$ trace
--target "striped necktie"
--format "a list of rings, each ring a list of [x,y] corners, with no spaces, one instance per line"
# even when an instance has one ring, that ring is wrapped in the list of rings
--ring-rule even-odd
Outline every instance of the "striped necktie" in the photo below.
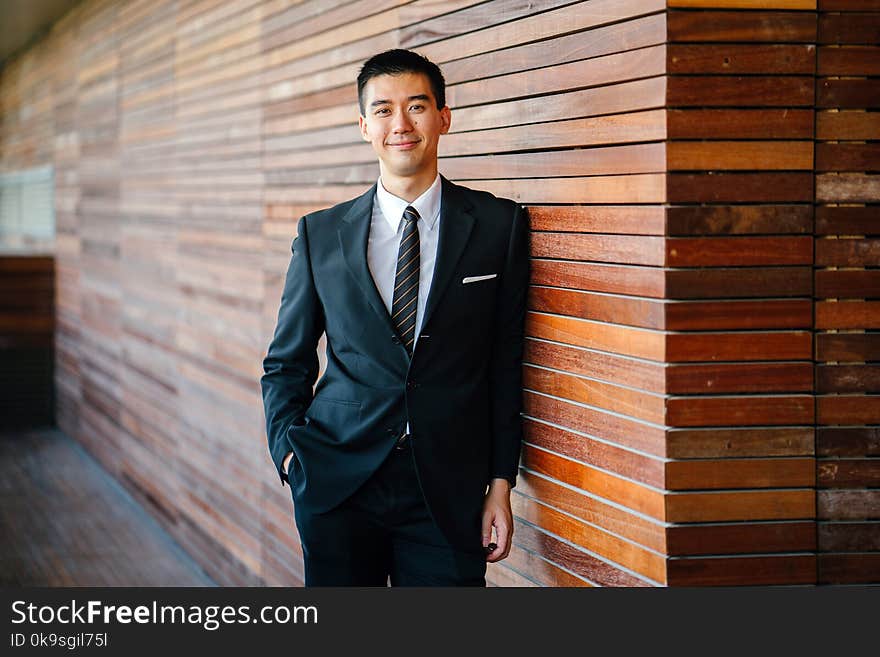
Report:
[[[420,243],[417,223],[420,217],[416,209],[409,205],[403,212],[405,223],[398,254],[392,305],[392,320],[403,343],[411,358],[415,338],[416,314],[418,303],[418,292],[420,265]]]

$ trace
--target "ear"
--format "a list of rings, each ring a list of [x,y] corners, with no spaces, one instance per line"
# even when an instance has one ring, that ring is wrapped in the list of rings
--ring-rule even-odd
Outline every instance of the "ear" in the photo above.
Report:
[[[441,121],[441,127],[440,134],[445,134],[449,131],[451,123],[451,111],[448,106],[444,106],[440,111]]]
[[[359,114],[359,120],[358,122],[362,137],[366,141],[370,141],[367,123],[365,117]]]

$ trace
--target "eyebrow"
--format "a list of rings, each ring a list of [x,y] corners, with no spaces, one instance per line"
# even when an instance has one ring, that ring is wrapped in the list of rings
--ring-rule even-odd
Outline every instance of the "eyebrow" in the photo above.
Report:
[[[429,101],[431,99],[425,94],[419,94],[419,95],[408,96],[408,101],[419,100],[425,101]],[[389,104],[391,103],[391,100],[385,99],[377,99],[371,103],[370,107],[376,107],[380,105]]]

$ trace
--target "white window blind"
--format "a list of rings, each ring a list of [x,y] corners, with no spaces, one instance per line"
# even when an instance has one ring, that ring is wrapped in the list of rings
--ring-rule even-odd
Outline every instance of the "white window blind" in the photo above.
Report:
[[[54,200],[54,177],[52,165],[24,170],[0,173],[0,245],[10,247],[45,246],[50,245],[54,239],[55,233]]]

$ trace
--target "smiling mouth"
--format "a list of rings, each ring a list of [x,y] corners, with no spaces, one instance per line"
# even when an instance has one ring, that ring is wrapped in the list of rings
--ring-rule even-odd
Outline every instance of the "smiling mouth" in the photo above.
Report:
[[[406,150],[413,148],[417,146],[419,142],[413,141],[414,142],[391,143],[386,146],[397,149]]]

